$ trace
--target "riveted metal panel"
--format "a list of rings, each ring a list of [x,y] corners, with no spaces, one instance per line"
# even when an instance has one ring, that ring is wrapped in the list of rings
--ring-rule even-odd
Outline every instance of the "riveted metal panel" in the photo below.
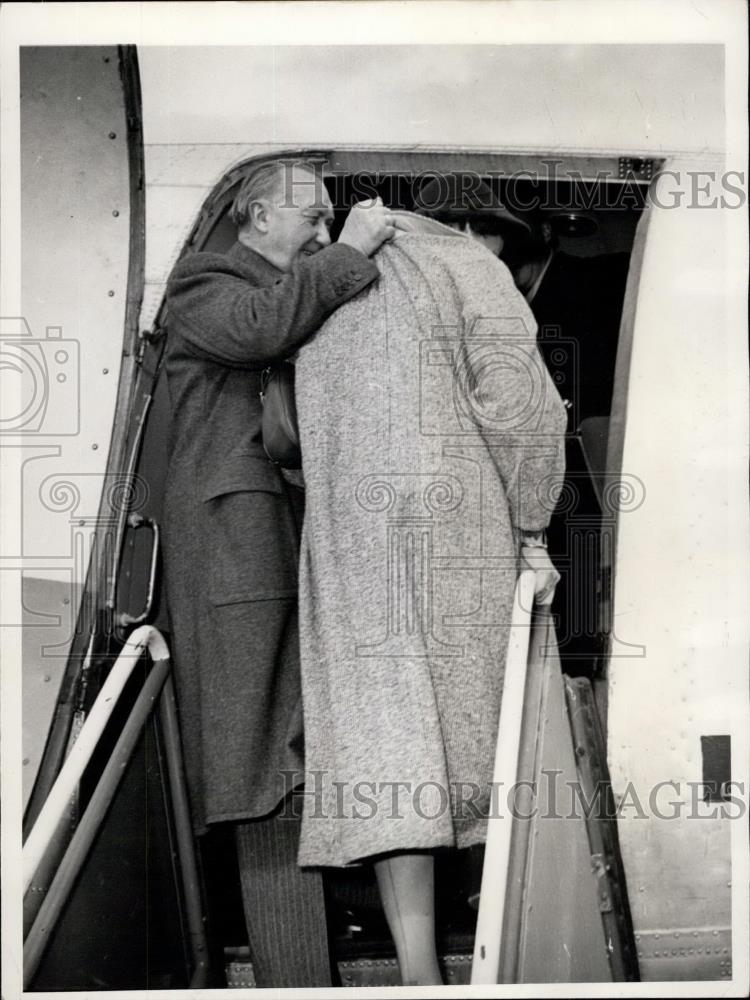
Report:
[[[616,393],[613,432],[610,437],[611,469],[637,485],[619,497],[609,675],[608,758],[616,800],[620,803],[619,834],[636,934],[691,925],[726,927],[731,923],[731,837],[747,828],[737,809],[703,801],[701,736],[725,733],[742,744],[747,730],[746,573],[731,554],[741,539],[728,539],[727,524],[745,524],[745,472],[729,457],[728,442],[736,439],[738,402],[747,386],[732,382],[746,351],[746,338],[732,310],[729,241],[731,223],[725,211],[697,211],[687,206],[687,176],[700,165],[693,161],[673,161],[666,167],[680,173],[682,197],[670,210],[649,209],[648,228],[639,240],[639,268],[626,297],[623,333],[628,343],[626,392]],[[713,962],[700,969],[697,958],[690,974],[699,979],[714,978]],[[662,204],[665,187],[658,181],[654,196]],[[741,779],[743,766],[736,755],[734,779]],[[655,967],[648,963],[642,973],[646,979]]]
[[[363,958],[356,960],[338,961],[338,968],[342,987],[401,986],[401,980],[397,960],[393,958]],[[464,985],[470,983],[471,963],[471,955],[455,955],[439,956],[439,962],[445,985],[449,986]],[[254,988],[256,984],[252,964],[247,958],[235,958],[228,962],[226,968],[227,984],[229,988]]]
[[[657,929],[636,935],[640,967],[646,981],[689,981],[693,980],[730,981],[732,977],[732,952],[731,927],[682,927],[678,929]]]
[[[22,580],[23,628],[23,659],[22,694],[24,706],[22,732],[22,769],[23,803],[25,808],[37,773],[64,672],[65,659],[56,654],[60,648],[67,649],[75,624],[80,587],[72,583],[69,572],[61,571],[57,579],[41,578],[25,575]]]
[[[128,162],[128,131],[117,47],[24,47],[21,58],[22,254],[22,340],[37,357],[45,377],[34,386],[47,397],[42,417],[23,426],[25,450],[22,501],[22,555],[44,562],[69,560],[75,581],[82,582],[87,567],[93,527],[103,487],[120,370],[130,254],[130,182]]]
[[[2,443],[21,449],[21,477],[15,550],[8,554],[36,581],[50,580],[68,588],[67,633],[49,644],[42,629],[32,629],[25,638],[24,663],[34,673],[45,660],[56,675],[67,660],[68,672],[54,715],[26,702],[24,708],[33,714],[34,740],[44,744],[52,721],[30,812],[35,814],[61,761],[67,743],[77,671],[88,644],[89,633],[104,601],[98,570],[113,558],[112,538],[120,510],[133,498],[122,465],[120,424],[132,389],[138,314],[142,292],[143,185],[137,61],[132,47],[74,45],[21,48],[21,139],[22,191],[21,316],[3,318],[3,334],[18,356],[28,361],[23,376],[34,403]],[[39,605],[47,590],[36,587],[34,616],[56,615],[59,596],[55,588],[49,610]],[[82,586],[88,578],[87,600],[82,604]]]

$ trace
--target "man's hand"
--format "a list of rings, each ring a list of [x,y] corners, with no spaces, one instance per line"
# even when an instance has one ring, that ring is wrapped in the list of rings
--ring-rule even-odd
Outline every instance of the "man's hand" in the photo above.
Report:
[[[354,205],[350,211],[338,240],[339,243],[349,245],[369,257],[386,241],[392,238],[396,229],[394,217],[391,211],[385,207],[381,199],[377,198],[360,202]]]
[[[546,548],[534,545],[536,546],[522,546],[520,570],[529,569],[535,571],[535,597],[538,604],[545,605],[550,605],[553,599],[556,586],[561,578],[551,561]]]

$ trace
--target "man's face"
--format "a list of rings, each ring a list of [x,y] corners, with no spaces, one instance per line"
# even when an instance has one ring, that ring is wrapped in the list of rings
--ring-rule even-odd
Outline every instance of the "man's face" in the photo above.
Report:
[[[295,262],[322,249],[330,244],[330,229],[334,216],[331,202],[321,177],[308,168],[293,165],[283,171],[277,191],[267,202],[267,224],[266,249],[271,252],[267,255],[281,270],[288,271]]]

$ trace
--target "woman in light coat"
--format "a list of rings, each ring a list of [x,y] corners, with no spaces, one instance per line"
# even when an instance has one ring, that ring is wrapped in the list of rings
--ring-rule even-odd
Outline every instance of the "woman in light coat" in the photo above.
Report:
[[[536,570],[540,599],[550,600],[557,578],[542,543],[563,475],[565,410],[536,349],[534,320],[505,265],[475,241],[429,219],[398,212],[401,234],[374,257],[382,276],[333,315],[297,358],[297,403],[307,496],[300,565],[300,623],[306,766],[305,803],[299,854],[300,865],[343,866],[366,858],[373,862],[405,983],[439,983],[433,919],[433,848],[478,844],[485,840],[504,665],[519,558]]]

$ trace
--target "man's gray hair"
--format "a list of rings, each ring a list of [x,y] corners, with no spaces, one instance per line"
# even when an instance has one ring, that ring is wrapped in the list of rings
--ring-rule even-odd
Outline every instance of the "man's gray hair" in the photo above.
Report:
[[[250,205],[255,201],[269,199],[279,192],[287,171],[297,167],[308,170],[316,175],[320,175],[320,165],[300,160],[272,160],[260,164],[247,175],[243,181],[230,209],[230,219],[239,230],[250,221]]]

